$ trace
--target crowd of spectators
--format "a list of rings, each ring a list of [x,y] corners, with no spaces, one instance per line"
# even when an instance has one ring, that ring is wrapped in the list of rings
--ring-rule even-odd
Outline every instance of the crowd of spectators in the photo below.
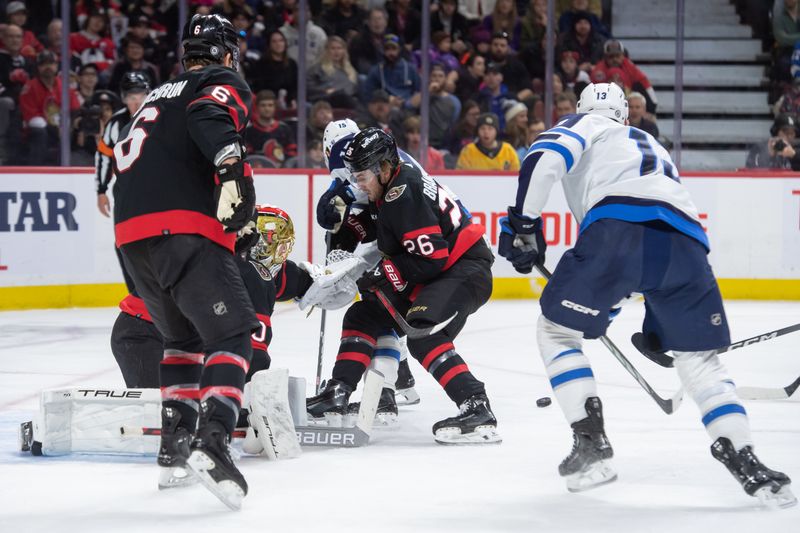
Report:
[[[431,168],[516,169],[535,138],[544,128],[546,0],[431,0],[431,47],[421,51],[421,3],[417,0],[310,0],[306,36],[306,101],[297,101],[299,1],[295,0],[190,0],[190,13],[219,13],[228,17],[240,32],[241,72],[254,92],[252,119],[245,138],[253,165],[276,168],[297,166],[297,112],[307,113],[307,167],[322,166],[321,134],[329,120],[351,117],[362,127],[375,126],[392,133],[400,145],[414,155],[420,155],[421,62],[424,53],[431,59],[428,83],[430,102],[428,161]],[[110,115],[122,105],[118,95],[120,78],[128,71],[142,72],[155,86],[181,72],[177,55],[179,22],[176,2],[153,0],[79,0],[72,3],[70,73],[59,75],[62,22],[53,14],[50,1],[6,2],[0,54],[0,164],[59,164],[59,128],[71,127],[72,164],[90,164],[96,141]],[[556,47],[552,119],[574,112],[578,94],[591,81],[615,81],[631,95],[631,118],[639,127],[658,134],[653,119],[658,100],[648,80],[627,56],[623,43],[613,38],[600,0],[556,0]],[[70,83],[70,121],[60,121],[62,79]]]

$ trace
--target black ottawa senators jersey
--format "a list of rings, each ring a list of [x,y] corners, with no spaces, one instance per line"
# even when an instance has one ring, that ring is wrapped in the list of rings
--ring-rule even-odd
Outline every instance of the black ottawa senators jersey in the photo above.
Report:
[[[431,177],[407,163],[399,166],[393,178],[386,187],[383,198],[370,206],[373,216],[377,213],[377,237],[379,250],[391,259],[405,280],[415,284],[426,283],[451,266],[478,242],[480,257],[492,258],[491,252],[482,238],[486,228],[473,222],[469,213],[447,188],[440,185]]]
[[[233,143],[239,142],[246,126],[251,102],[251,93],[244,80],[234,71],[217,64],[189,71],[153,90],[121,134],[114,148],[114,165],[117,178],[114,190],[115,203],[114,215],[117,246],[159,235],[178,234],[199,234],[233,251],[235,233],[225,233],[222,225],[216,218],[216,204],[214,200],[215,170],[213,159],[221,149]]]

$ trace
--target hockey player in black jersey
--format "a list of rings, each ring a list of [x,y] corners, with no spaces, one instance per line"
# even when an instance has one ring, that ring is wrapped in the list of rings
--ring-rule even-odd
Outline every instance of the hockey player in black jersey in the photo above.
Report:
[[[368,271],[357,283],[364,300],[351,305],[344,318],[341,343],[331,379],[320,394],[307,400],[308,413],[314,417],[329,414],[344,414],[349,397],[374,354],[377,337],[388,328],[396,327],[392,318],[374,294],[375,289],[383,292],[412,327],[431,327],[455,316],[444,328],[423,338],[407,340],[409,351],[440,384],[451,399],[459,406],[460,414],[436,423],[433,428],[436,442],[449,444],[501,442],[483,383],[476,379],[454,347],[453,341],[465,324],[467,318],[487,301],[491,293],[493,255],[485,241],[483,226],[473,223],[470,216],[445,188],[410,164],[401,164],[394,139],[380,129],[369,128],[357,134],[346,151],[344,159],[355,181],[354,185],[368,194],[370,218],[376,232],[378,248],[384,258],[376,269]]]
[[[254,213],[255,195],[250,166],[242,161],[241,137],[248,119],[251,94],[246,82],[236,73],[239,51],[237,33],[229,21],[217,15],[195,15],[184,29],[182,42],[184,73],[153,90],[122,133],[114,149],[114,167],[116,175],[114,213],[116,241],[138,291],[165,341],[160,373],[163,406],[161,445],[158,462],[164,468],[162,482],[169,485],[172,468],[186,465],[225,505],[238,510],[248,486],[229,455],[229,440],[241,409],[242,391],[252,355],[249,335],[260,327],[233,255],[236,232],[243,229]]]
[[[139,72],[127,72],[120,83],[120,95],[125,105],[112,115],[105,127],[102,136],[97,145],[97,151],[95,155],[95,174],[97,193],[97,203],[98,209],[103,216],[109,217],[111,213],[111,206],[107,191],[113,178],[113,149],[124,126],[129,122],[131,117],[140,107],[150,90],[149,80]],[[115,249],[120,264],[125,282],[129,293],[135,294],[133,283],[125,267],[119,249]]]

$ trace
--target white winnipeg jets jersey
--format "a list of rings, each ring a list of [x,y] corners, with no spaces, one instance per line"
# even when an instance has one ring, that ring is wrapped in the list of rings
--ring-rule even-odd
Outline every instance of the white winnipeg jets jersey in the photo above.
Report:
[[[678,172],[667,151],[649,134],[634,127],[622,125],[606,117],[589,113],[564,116],[554,127],[540,135],[530,147],[521,165],[516,205],[525,215],[535,218],[540,216],[554,184],[560,180],[570,209],[583,230],[594,221],[604,218],[611,218],[635,222],[660,220],[701,242],[708,248],[708,241],[700,224],[697,210],[686,189],[680,182]]]

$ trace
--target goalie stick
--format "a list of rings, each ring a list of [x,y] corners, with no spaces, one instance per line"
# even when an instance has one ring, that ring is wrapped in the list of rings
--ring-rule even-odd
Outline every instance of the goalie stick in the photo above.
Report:
[[[672,398],[663,398],[657,393],[619,349],[607,336],[603,335],[598,338],[621,364],[636,380],[639,384],[667,415],[672,414],[679,408],[683,398],[683,388],[679,389]],[[544,266],[536,264],[536,268],[548,281],[552,275]]]
[[[800,323],[793,325],[759,335],[713,350],[713,354],[719,354],[777,338],[784,335],[800,330]],[[674,366],[674,358],[663,351],[652,350],[648,347],[643,333],[637,331],[631,338],[631,342],[642,355],[659,365],[665,367],[670,368]]]
[[[451,317],[442,322],[426,328],[417,328],[410,326],[404,318],[402,314],[398,312],[394,306],[379,288],[374,288],[373,291],[391,316],[404,332],[409,339],[417,339],[422,338],[440,331],[445,327],[457,316],[458,312],[454,313]]]

